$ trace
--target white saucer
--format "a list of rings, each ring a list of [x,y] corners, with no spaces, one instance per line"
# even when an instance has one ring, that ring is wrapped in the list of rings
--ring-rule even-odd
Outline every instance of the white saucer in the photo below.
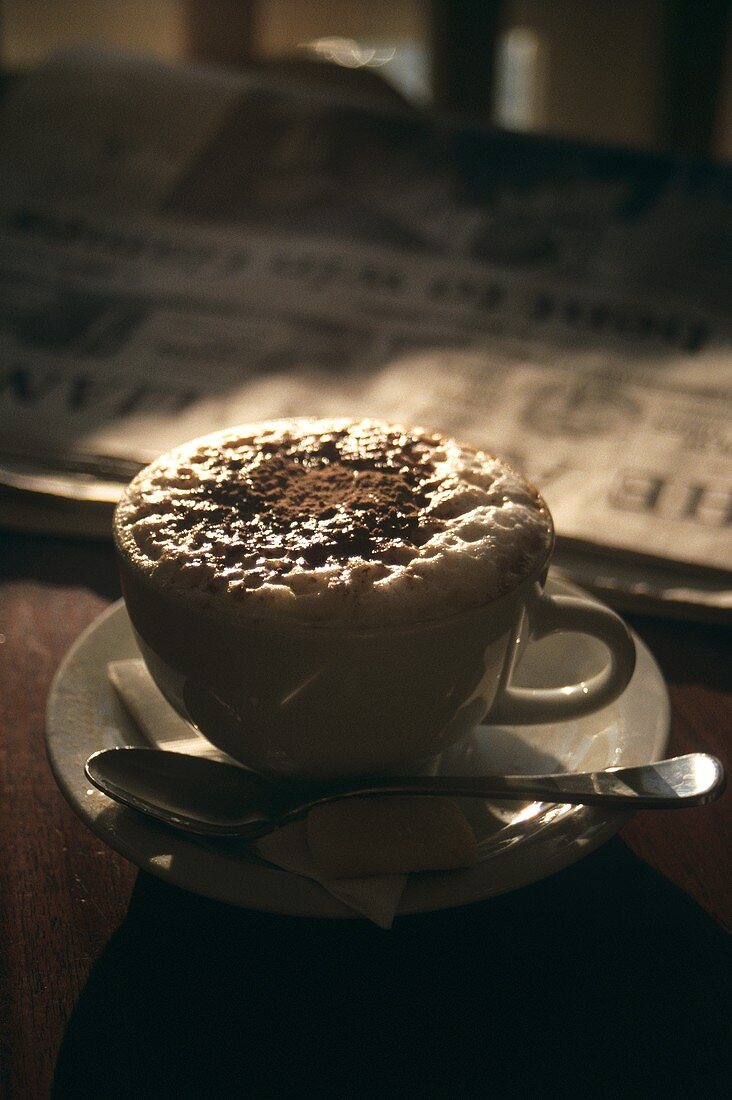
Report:
[[[92,624],[71,649],[54,679],[47,710],[47,749],[53,773],[65,797],[84,822],[109,845],[138,866],[180,887],[243,907],[283,914],[329,917],[353,916],[353,912],[314,882],[265,863],[242,846],[211,842],[176,833],[116,803],[89,786],[82,769],[90,753],[103,748],[144,742],[106,678],[108,662],[140,656],[121,600]],[[471,741],[445,753],[435,769],[442,774],[572,771],[634,765],[662,758],[668,743],[669,700],[661,674],[648,649],[636,638],[638,665],[628,689],[615,704],[587,718],[559,725],[480,728]],[[536,881],[580,859],[616,832],[629,816],[599,807],[573,807],[539,803],[489,803],[471,799],[462,802],[479,839],[480,862],[469,870],[411,875],[397,911],[404,915],[456,906],[494,896]],[[546,639],[528,649],[516,679],[528,686],[549,686],[560,681],[566,667],[566,682],[591,675],[602,662],[602,646],[589,640],[567,635]],[[590,597],[564,580],[551,577],[550,591]]]

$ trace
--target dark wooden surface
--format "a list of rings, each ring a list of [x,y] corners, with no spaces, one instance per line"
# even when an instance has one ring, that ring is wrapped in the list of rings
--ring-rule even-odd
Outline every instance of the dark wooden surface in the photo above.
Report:
[[[732,929],[730,794],[705,810],[639,815],[604,849],[545,883],[458,911],[398,921],[390,934],[358,922],[307,921],[250,914],[194,897],[145,876],[104,846],[78,821],[54,785],[44,753],[44,710],[51,678],[70,643],[119,593],[109,546],[0,533],[3,563],[0,588],[1,862],[2,1009],[6,1040],[2,1079],[10,1098],[47,1097],[58,1059],[56,1096],[188,1095],[245,1096],[293,1095],[308,1079],[320,1095],[449,1095],[448,1080],[459,1095],[489,1095],[483,1067],[490,1035],[501,1034],[503,1055],[515,1040],[510,1079],[517,1085],[532,1063],[529,1048],[557,1073],[587,1050],[623,1050],[641,1034],[648,1054],[659,1037],[643,1030],[662,1012],[665,1041],[693,1039],[693,1057],[708,1059],[707,1074],[717,1071],[729,967],[726,930]],[[705,749],[719,755],[730,769],[730,632],[725,628],[634,618],[632,624],[654,653],[668,681],[673,710],[671,752]],[[642,1059],[630,1084],[614,1095],[642,1095],[658,1073],[650,1053],[645,1080]],[[541,1044],[562,1042],[552,1029],[563,1011],[575,1034],[561,1059]],[[583,1095],[610,1095],[611,1079],[602,1076]],[[526,1089],[536,1089],[536,1079],[523,1077]],[[493,1052],[493,1077],[501,1059]]]

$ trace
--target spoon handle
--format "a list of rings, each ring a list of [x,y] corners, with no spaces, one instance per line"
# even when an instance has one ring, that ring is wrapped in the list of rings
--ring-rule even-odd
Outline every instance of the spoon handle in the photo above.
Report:
[[[645,808],[681,808],[701,805],[712,801],[723,792],[725,773],[719,760],[709,754],[693,753],[641,766],[610,769],[594,772],[532,776],[517,775],[472,777],[439,776],[435,777],[403,777],[328,785],[297,804],[288,807],[281,820],[297,817],[312,806],[342,798],[393,794],[410,795],[428,794],[513,799],[527,796],[539,800],[571,804],[608,804],[622,806],[632,811]]]

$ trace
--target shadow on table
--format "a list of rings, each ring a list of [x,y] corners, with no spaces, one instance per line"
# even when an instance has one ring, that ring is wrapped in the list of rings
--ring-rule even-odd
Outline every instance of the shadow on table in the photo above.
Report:
[[[666,679],[673,685],[697,684],[724,691],[728,691],[730,679],[729,671],[732,654],[732,636],[728,623],[683,622],[684,645],[679,645],[679,631],[668,629],[668,621],[650,616],[628,615],[627,620],[651,650]]]
[[[111,544],[111,540],[61,539],[50,536],[3,531],[0,535],[2,542],[4,578],[16,581],[33,581],[63,587],[77,587],[81,585],[109,600],[118,599],[121,593],[118,573]]]
[[[687,1095],[692,1087],[710,1096],[728,1069],[731,939],[690,899],[634,857],[618,838],[585,860],[547,880],[505,896],[460,909],[398,920],[390,933],[362,921],[333,921],[255,914],[197,897],[140,873],[127,916],[93,970],[70,1021],[57,1064],[54,1097],[144,1097],[401,1096],[550,1096],[561,1093],[613,1097]]]

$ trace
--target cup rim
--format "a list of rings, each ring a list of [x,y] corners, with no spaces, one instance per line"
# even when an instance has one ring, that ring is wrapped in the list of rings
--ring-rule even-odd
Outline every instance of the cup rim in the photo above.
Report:
[[[226,628],[234,630],[252,628],[298,635],[317,635],[324,638],[343,637],[379,637],[425,633],[465,622],[490,610],[500,613],[519,598],[538,581],[544,582],[555,549],[556,537],[553,520],[547,508],[550,522],[550,539],[547,549],[531,571],[515,586],[493,599],[446,615],[429,619],[361,626],[340,623],[331,625],[326,621],[309,620],[281,615],[267,619],[254,616],[226,617]],[[115,530],[115,547],[119,561],[125,564],[136,580],[165,600],[181,605],[185,602],[185,595],[195,590],[183,591],[173,587],[161,587],[132,561],[119,541]],[[216,611],[202,600],[195,598],[186,602],[191,611],[211,619],[216,618]]]

